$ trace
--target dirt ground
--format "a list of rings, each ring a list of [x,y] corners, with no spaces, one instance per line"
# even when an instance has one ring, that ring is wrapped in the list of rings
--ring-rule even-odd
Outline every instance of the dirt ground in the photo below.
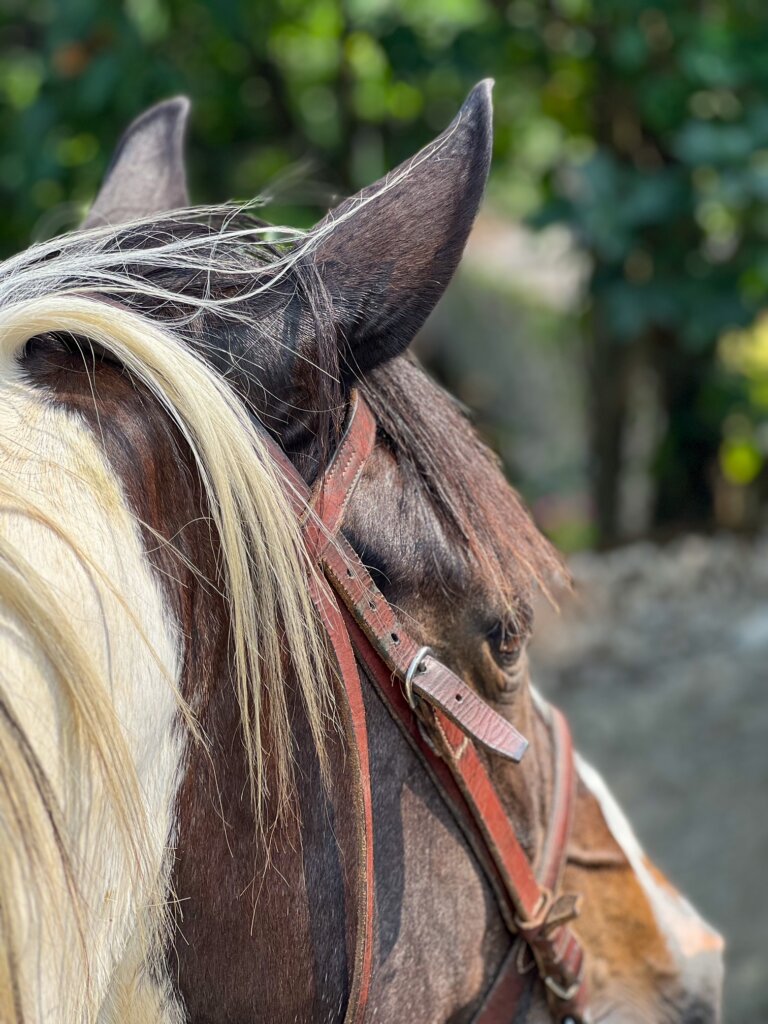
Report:
[[[533,656],[535,681],[569,716],[579,748],[601,770],[628,813],[649,853],[727,939],[726,1024],[766,1024],[768,1020],[768,645],[768,538],[749,543],[725,537],[716,539],[690,538],[663,548],[637,544],[606,555],[578,556],[571,564],[578,586],[577,596],[567,601],[559,618],[545,609],[538,614]]]

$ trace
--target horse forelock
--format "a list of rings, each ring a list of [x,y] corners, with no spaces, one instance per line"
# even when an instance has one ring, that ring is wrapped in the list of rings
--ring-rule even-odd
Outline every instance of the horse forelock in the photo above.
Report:
[[[254,217],[254,207],[222,206],[201,208],[115,229],[97,229],[44,243],[0,268],[0,298],[18,292],[17,260],[25,277],[45,291],[51,280],[59,290],[90,291],[125,302],[190,342],[249,402],[291,449],[291,420],[300,424],[311,418],[312,437],[303,467],[312,475],[321,472],[331,454],[344,417],[342,381],[355,382],[354,367],[344,365],[332,319],[332,301],[314,267],[312,255],[322,238],[310,233],[273,227]],[[546,590],[568,578],[561,560],[533,523],[519,498],[506,483],[495,459],[480,441],[455,402],[405,356],[379,367],[362,384],[381,425],[409,474],[409,483],[421,492],[450,538],[462,543],[504,596],[536,584]],[[259,397],[265,386],[264,354],[270,340],[277,360],[291,367],[296,386],[283,404],[275,394]],[[325,233],[335,230],[333,219],[322,228]],[[398,182],[386,181],[384,191]]]
[[[512,615],[527,617],[533,589],[537,586],[548,596],[570,580],[561,558],[534,523],[518,495],[508,483],[496,458],[483,442],[456,401],[430,379],[414,361],[405,356],[374,371],[363,389],[406,478],[406,489],[422,495],[422,503],[436,519],[454,557],[471,563],[480,573],[494,601]]]

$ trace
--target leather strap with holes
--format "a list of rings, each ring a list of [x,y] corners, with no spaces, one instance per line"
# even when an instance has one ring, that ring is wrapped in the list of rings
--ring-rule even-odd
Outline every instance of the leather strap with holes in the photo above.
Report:
[[[516,941],[476,1020],[485,1024],[511,1020],[532,969],[544,982],[550,1006],[557,1021],[581,1021],[587,1004],[583,951],[569,924],[579,911],[579,898],[556,895],[564,862],[574,800],[574,769],[570,735],[564,717],[552,708],[549,724],[553,740],[555,782],[549,828],[537,875],[520,844],[475,744],[493,755],[519,761],[528,746],[525,738],[446,666],[423,649],[406,632],[355,551],[339,532],[346,506],[375,443],[376,421],[363,399],[354,392],[346,428],[330,466],[312,493],[276,443],[266,440],[297,515],[301,518],[305,546],[325,578],[313,581],[313,598],[335,653],[348,699],[350,734],[357,749],[364,821],[361,828],[361,886],[366,896],[357,903],[368,919],[357,924],[358,954],[347,1021],[363,1021],[372,965],[371,934],[373,911],[373,833],[367,733],[358,669],[350,657],[350,644],[387,707],[418,754],[474,850],[494,889],[502,915]]]
[[[543,889],[554,894],[559,890],[565,865],[575,803],[576,777],[570,731],[562,712],[550,705],[546,705],[542,712],[547,718],[552,741],[555,774],[547,837],[537,865],[537,876]],[[530,988],[534,972],[527,969],[524,937],[520,935],[502,962],[492,986],[472,1024],[510,1024],[510,1010],[521,1003]],[[586,1008],[586,988],[583,984],[571,1000],[560,1000],[561,1020],[581,1018]],[[572,959],[571,970],[575,970],[577,979],[583,968],[579,952],[569,943],[567,938],[562,938],[566,945],[565,956]],[[578,913],[578,902],[572,911]]]

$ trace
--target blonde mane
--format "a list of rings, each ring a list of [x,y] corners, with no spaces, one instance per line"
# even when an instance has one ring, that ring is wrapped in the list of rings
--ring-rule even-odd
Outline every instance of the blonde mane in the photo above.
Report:
[[[113,231],[80,233],[36,247],[0,267],[0,377],[12,394],[41,396],[41,389],[21,373],[20,358],[29,339],[54,332],[88,340],[118,361],[153,396],[179,430],[194,457],[221,550],[220,580],[230,611],[234,674],[254,805],[260,825],[265,826],[266,797],[279,814],[289,806],[293,783],[293,744],[284,681],[287,652],[322,766],[326,730],[335,717],[332,683],[324,638],[306,587],[308,564],[295,515],[272,467],[263,440],[241,400],[222,377],[191,349],[179,328],[204,310],[224,313],[208,293],[198,300],[162,292],[189,307],[182,318],[168,325],[119,304],[94,297],[97,293],[158,296],[158,289],[141,281],[134,268],[175,267],[186,259],[207,273],[234,266],[223,242],[242,245],[242,229],[227,229],[226,216],[220,233],[204,242],[167,239],[129,254],[133,272],[127,270]],[[156,933],[164,928],[166,894],[159,879],[142,879],[144,837],[151,832],[134,766],[112,709],[108,680],[99,676],[54,589],[29,567],[23,554],[0,538],[0,607],[21,622],[54,670],[70,719],[70,765],[89,765],[112,803],[121,841],[144,892],[152,892],[159,909],[147,927],[146,946],[157,945]],[[77,917],[77,868],[72,839],[63,829],[60,803],[5,699],[3,671],[0,666],[0,1019],[10,1023],[25,1020],[16,981],[24,937],[12,903],[2,893],[26,893],[26,897],[62,901],[62,885]],[[13,475],[12,438],[0,437],[0,507],[41,522],[69,547],[102,591],[115,590],[98,564]],[[264,735],[266,703],[268,707],[272,793],[267,794]],[[175,693],[182,721],[201,742],[192,709]],[[270,265],[270,279],[280,267],[280,257]]]
[[[112,357],[154,397],[181,434],[195,462],[221,550],[219,580],[230,611],[233,666],[253,806],[264,837],[267,801],[279,816],[290,807],[293,788],[293,744],[284,677],[287,654],[325,777],[327,773],[324,737],[336,720],[332,675],[325,640],[306,586],[309,565],[295,515],[270,463],[263,440],[240,397],[188,342],[205,318],[249,323],[248,302],[311,264],[313,254],[327,236],[439,152],[459,125],[459,117],[449,132],[343,210],[330,215],[311,233],[267,226],[249,217],[257,203],[174,211],[164,221],[150,218],[115,227],[97,227],[42,242],[0,264],[0,401],[13,405],[14,396],[45,402],[45,392],[23,374],[23,352],[30,339],[52,334],[84,339]],[[57,694],[67,712],[63,757],[70,776],[92,775],[94,787],[104,792],[131,877],[129,897],[114,912],[136,917],[137,967],[110,990],[107,1020],[125,1020],[125,1007],[139,1005],[141,1024],[175,1019],[166,994],[145,1001],[141,978],[156,976],[168,925],[168,870],[147,855],[158,826],[149,820],[136,769],[113,707],[109,686],[77,631],[68,624],[68,608],[50,582],[34,571],[24,554],[0,536],[0,613],[20,624],[26,639],[53,670]],[[77,836],[68,834],[63,807],[69,794],[58,792],[15,716],[4,669],[0,665],[0,1019],[6,1024],[25,1022],[26,995],[19,990],[20,964],[44,905],[55,918],[75,920],[74,948],[56,947],[62,963],[75,962],[87,977],[83,1021],[92,1021],[100,1011],[88,979],[101,951],[90,949],[80,885]],[[38,522],[71,552],[97,590],[131,609],[105,571],[45,502],[41,503],[14,476],[14,437],[0,432],[0,511]],[[191,708],[181,698],[160,654],[150,651],[167,680],[187,736],[204,743]],[[268,706],[271,793],[266,791],[265,712]],[[227,294],[217,294],[213,284],[217,274],[228,280]],[[172,283],[186,276],[193,289]]]

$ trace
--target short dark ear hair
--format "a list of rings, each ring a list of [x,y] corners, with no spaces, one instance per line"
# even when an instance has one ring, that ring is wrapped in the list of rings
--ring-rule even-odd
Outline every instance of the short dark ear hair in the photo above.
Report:
[[[190,105],[186,97],[177,97],[158,104],[144,112],[126,130],[117,145],[100,190],[82,227],[90,227],[108,224],[116,225],[189,206],[184,159],[184,141]]]
[[[336,324],[343,350],[342,357],[350,374],[362,374],[405,350],[440,298],[455,271],[480,204],[490,166],[492,137],[491,81],[483,81],[472,90],[452,124],[428,146],[377,183],[341,203],[316,226],[317,244],[313,251],[315,264],[331,296]]]

